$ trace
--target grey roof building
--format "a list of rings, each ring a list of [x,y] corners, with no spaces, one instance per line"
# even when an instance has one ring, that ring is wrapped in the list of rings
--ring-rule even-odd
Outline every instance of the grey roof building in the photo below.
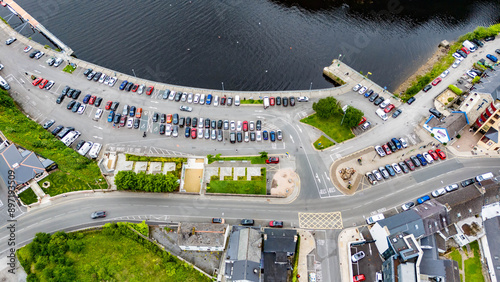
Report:
[[[458,264],[456,261],[439,259],[439,248],[437,244],[437,239],[439,236],[431,235],[421,239],[420,243],[423,253],[422,258],[420,262],[420,274],[425,276],[424,278],[442,278],[442,281],[451,282],[460,282],[460,278]]]
[[[6,141],[0,146],[0,174],[3,180],[7,184],[8,183],[9,171],[13,171],[15,174],[14,180],[16,188],[17,187],[25,185],[31,180],[42,175],[46,171],[44,166],[34,152],[27,150],[18,150],[14,143],[10,144]]]
[[[493,98],[495,100],[500,100],[500,67],[496,65],[493,69],[496,71],[488,70],[484,73],[486,73],[485,77],[481,78],[481,83],[474,85],[475,92],[476,91],[482,93],[486,93],[490,94]]]
[[[295,255],[297,239],[298,239],[296,230],[276,229],[267,228],[264,232],[264,247],[263,251],[264,261],[264,282],[286,282],[291,263],[289,257]]]
[[[262,250],[262,235],[259,229],[249,227],[233,226],[229,239],[228,244],[225,261],[225,273],[226,281],[260,281]]]
[[[177,234],[178,234],[177,243],[182,250],[195,251],[224,251],[228,235],[230,230],[227,224],[198,223],[184,222],[179,224]]]

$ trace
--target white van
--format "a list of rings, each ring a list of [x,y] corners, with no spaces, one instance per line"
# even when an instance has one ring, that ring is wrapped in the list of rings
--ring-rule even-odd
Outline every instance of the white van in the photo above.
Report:
[[[61,140],[66,146],[70,146],[81,134],[80,132],[76,131],[72,131],[69,133],[62,139]]]
[[[264,109],[268,108],[270,103],[269,102],[269,97],[267,96],[265,96],[263,100]]]
[[[493,178],[495,176],[490,172],[483,174],[478,176],[475,178],[477,182],[479,182],[489,179]]]
[[[382,120],[386,121],[388,119],[387,115],[384,111],[383,109],[378,109],[377,108],[376,113]]]
[[[94,143],[91,149],[90,148],[89,157],[96,159],[99,155],[99,153],[102,147],[102,145],[98,143]]]
[[[83,146],[78,150],[78,153],[83,156],[85,156],[89,151],[93,145],[93,142],[92,142],[89,141],[85,142]]]
[[[469,49],[471,53],[472,52],[476,51],[477,49],[476,45],[471,42],[467,40],[466,39],[463,43],[463,46],[468,49]]]
[[[374,223],[383,219],[385,219],[384,215],[382,214],[379,214],[372,216],[366,219],[367,224],[374,224]]]
[[[240,99],[239,95],[236,95],[235,97],[234,104],[235,106],[239,106],[240,104]]]

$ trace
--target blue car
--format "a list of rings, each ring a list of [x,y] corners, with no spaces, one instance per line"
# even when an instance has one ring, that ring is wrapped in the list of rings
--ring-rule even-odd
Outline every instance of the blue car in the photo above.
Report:
[[[113,111],[109,111],[111,112],[109,113],[107,121],[110,123],[113,121],[114,117],[114,112]]]
[[[92,95],[88,94],[84,97],[83,102],[84,104],[88,104],[89,100],[90,100],[91,96]]]
[[[268,132],[267,131],[263,131],[263,140],[268,140]]]
[[[212,100],[212,96],[213,95],[209,94],[206,99],[206,104],[209,105],[210,105]]]
[[[498,61],[497,57],[490,54],[487,54],[486,57],[495,63]]]
[[[130,117],[134,117],[136,112],[136,107],[134,106],[133,105],[130,109],[129,115]]]
[[[395,138],[392,138],[391,140],[394,145],[395,145],[398,150],[402,148],[401,144],[399,140]]]
[[[120,90],[124,90],[124,89],[128,83],[129,82],[125,80],[125,81],[122,82],[119,88]]]
[[[270,138],[272,142],[275,142],[276,138],[276,135],[274,131],[271,131],[270,134]]]
[[[417,154],[416,156],[419,160],[422,166],[426,166],[427,165],[427,161],[426,160],[423,156],[422,154]]]
[[[421,197],[417,199],[418,204],[421,204],[431,199],[430,198],[427,194],[426,196]]]
[[[364,95],[365,98],[367,98],[372,95],[374,91],[371,89],[367,91]]]

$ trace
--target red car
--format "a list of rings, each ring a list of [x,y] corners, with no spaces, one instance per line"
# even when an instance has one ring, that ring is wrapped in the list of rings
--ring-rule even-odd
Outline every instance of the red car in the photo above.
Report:
[[[108,101],[105,106],[106,111],[107,110],[110,110],[111,104],[112,106],[112,101]]]
[[[97,97],[95,96],[91,96],[90,101],[89,99],[89,104],[92,105],[94,104]]]
[[[385,145],[382,145],[382,147],[388,156],[389,155],[392,153],[392,152],[388,145],[387,144],[383,144]]]
[[[131,91],[134,92],[136,92],[138,90],[139,86],[138,84],[134,84],[132,87]]]
[[[48,80],[47,79],[43,79],[38,86],[40,89],[43,89],[46,85],[48,82]]]
[[[439,77],[435,79],[432,83],[433,86],[435,86],[441,82],[442,80],[443,79]]]
[[[38,78],[32,82],[33,87],[34,86],[38,86],[36,85],[40,84],[40,82],[44,79],[40,77],[41,78]]]
[[[467,54],[470,54],[470,50],[467,48],[466,47],[462,47],[461,50]]]
[[[196,128],[192,128],[191,131],[191,137],[192,139],[196,139],[197,137],[197,130]]]
[[[435,160],[439,159],[438,158],[438,157],[437,153],[432,150],[429,150],[428,152],[431,157]]]
[[[136,118],[141,118],[143,109],[142,108],[138,108],[136,112]]]
[[[283,227],[283,221],[270,221],[269,226],[272,227],[279,227],[279,228]]]
[[[367,120],[366,117],[363,116],[361,120],[358,124],[358,126],[362,124]]]
[[[275,164],[279,163],[279,157],[270,157],[270,158],[266,160],[266,164]]]
[[[227,97],[225,96],[224,95],[221,99],[220,103],[221,105],[225,105],[226,103]]]
[[[437,155],[438,155],[441,160],[447,159],[446,158],[446,156],[444,152],[439,149],[436,149],[435,151]]]
[[[146,93],[147,95],[151,95],[154,89],[154,87],[148,87]]]
[[[385,113],[388,113],[394,109],[396,107],[392,104],[389,104],[384,110]]]
[[[364,281],[366,280],[365,275],[362,274],[360,275],[353,276],[353,282],[359,282]]]
[[[248,131],[248,123],[249,122],[245,121],[243,123],[243,131],[246,131],[244,132]]]
[[[275,98],[274,97],[270,97],[269,99],[270,103],[270,106],[274,106],[275,104]]]

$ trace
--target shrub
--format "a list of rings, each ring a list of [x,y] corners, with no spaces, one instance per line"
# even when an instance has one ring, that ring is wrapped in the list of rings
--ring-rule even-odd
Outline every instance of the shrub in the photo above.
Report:
[[[455,93],[455,94],[460,95],[464,92],[456,86],[454,85],[449,85],[448,88]],[[448,101],[450,102],[454,99],[450,97],[449,99],[448,97]]]
[[[458,134],[456,136],[457,139],[461,138],[461,136],[462,135]]]
[[[472,84],[475,84],[479,82],[480,78],[480,76],[475,76],[477,77],[474,77],[473,81],[472,79]]]

